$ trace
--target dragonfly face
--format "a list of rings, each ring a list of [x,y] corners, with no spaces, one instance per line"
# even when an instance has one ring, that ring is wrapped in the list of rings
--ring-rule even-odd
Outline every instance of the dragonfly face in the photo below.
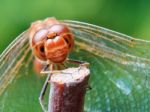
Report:
[[[54,21],[53,22],[50,17],[48,24],[44,21],[39,23],[40,22],[35,22],[32,26],[31,24],[30,37],[30,44],[34,55],[38,58],[43,61],[47,61],[47,60],[53,63],[61,63],[66,60],[67,57],[69,53],[72,49],[74,44],[74,39],[72,34],[68,28],[68,27],[64,25],[57,22],[58,21]],[[51,21],[51,25],[50,22],[51,20],[52,22]],[[46,21],[48,21],[47,19]]]

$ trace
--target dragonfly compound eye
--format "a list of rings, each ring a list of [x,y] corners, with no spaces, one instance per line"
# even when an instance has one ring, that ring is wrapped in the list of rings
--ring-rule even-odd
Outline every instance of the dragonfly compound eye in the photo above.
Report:
[[[36,57],[44,61],[48,60],[46,59],[45,50],[44,44],[47,38],[47,34],[49,32],[46,30],[39,30],[33,37],[31,41],[31,45],[33,53]]]

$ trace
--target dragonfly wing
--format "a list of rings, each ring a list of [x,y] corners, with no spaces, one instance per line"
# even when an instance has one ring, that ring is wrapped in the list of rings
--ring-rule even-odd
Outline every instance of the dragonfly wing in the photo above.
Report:
[[[0,88],[0,94],[4,91],[8,84],[12,83],[11,82],[15,77],[17,73],[21,68],[22,67],[28,66],[29,62],[30,62],[29,60],[31,59],[31,55],[29,43],[28,31],[25,31],[16,38],[4,51],[0,56],[0,85],[1,85]]]
[[[67,24],[75,35],[77,48],[74,53],[75,59],[81,57],[83,61],[89,61],[91,65],[91,83],[92,90],[87,94],[88,98],[85,99],[85,111],[108,111],[113,110],[119,111],[123,110],[125,111],[129,110],[135,111],[139,110],[144,111],[150,109],[149,105],[150,97],[149,98],[150,90],[150,67],[149,69],[150,63],[150,54],[149,50],[150,46],[150,41],[139,40],[104,28],[97,26],[85,23],[72,21],[63,21],[64,24]],[[7,49],[0,55],[0,95],[4,91],[8,84],[15,78],[17,74],[22,68],[27,67],[30,69],[28,66],[32,59],[29,43],[28,36],[28,31],[26,31],[23,33],[11,43]],[[78,48],[82,50],[79,54]],[[131,110],[135,108],[136,110]]]
[[[141,109],[147,109],[147,105],[150,98],[148,97],[150,92],[150,50],[149,52],[150,46],[150,41],[135,39],[131,37],[103,28],[98,26],[80,22],[72,21],[68,21],[64,21],[64,23],[69,26],[72,31],[75,35],[76,41],[76,45],[83,50],[88,51],[93,54],[87,58],[89,54],[85,54],[85,60],[89,61],[91,66],[91,74],[92,72],[91,80],[91,84],[94,89],[93,92],[89,98],[89,102],[95,102],[92,104],[88,103],[87,110],[91,109],[90,111],[94,110],[94,106],[97,101],[98,105],[96,108],[101,109],[105,111],[110,111],[113,107],[113,110],[121,109],[121,110],[129,108],[129,109],[137,107]],[[98,100],[93,99],[94,96]]]

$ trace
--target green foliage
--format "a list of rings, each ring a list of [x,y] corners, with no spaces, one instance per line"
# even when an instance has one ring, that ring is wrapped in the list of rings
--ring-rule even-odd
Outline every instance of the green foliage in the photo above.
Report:
[[[1,13],[0,22],[0,52],[2,52],[11,41],[18,35],[23,31],[29,27],[31,22],[32,22],[39,19],[44,19],[44,18],[53,16],[57,18],[58,19],[64,19],[77,20],[91,23],[106,27],[110,29],[112,29],[122,33],[130,35],[134,37],[140,37],[146,39],[150,38],[149,37],[149,29],[150,21],[149,23],[150,18],[149,13],[150,9],[149,4],[150,2],[143,1],[139,0],[128,0],[124,1],[116,0],[108,0],[110,1],[102,0],[49,0],[1,0],[0,3],[0,15]]]

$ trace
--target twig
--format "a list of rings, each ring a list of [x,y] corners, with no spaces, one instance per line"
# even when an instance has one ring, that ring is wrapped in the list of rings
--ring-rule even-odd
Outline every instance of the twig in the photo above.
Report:
[[[49,98],[49,105],[48,112],[83,112],[84,106],[84,98],[86,90],[88,87],[89,73],[90,73],[89,69],[84,66],[77,68],[70,68],[62,71],[61,73],[52,75],[51,80],[50,79],[51,86]]]

